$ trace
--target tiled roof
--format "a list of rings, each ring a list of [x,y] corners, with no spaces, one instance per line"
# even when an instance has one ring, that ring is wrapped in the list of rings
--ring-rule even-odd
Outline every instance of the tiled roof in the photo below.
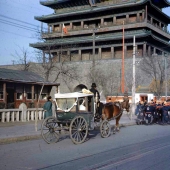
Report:
[[[60,85],[57,83],[45,82],[45,81],[42,77],[35,73],[27,71],[15,70],[8,69],[4,68],[0,68],[0,81],[4,81],[19,82],[27,83],[36,84],[42,84],[44,83],[46,85]]]
[[[75,37],[67,38],[57,39],[49,40],[45,42],[41,42],[33,44],[30,44],[30,46],[34,47],[34,46],[36,47],[50,45],[54,45],[69,44],[78,43],[93,42],[93,36],[89,35],[91,36],[79,37]],[[101,34],[95,37],[95,41],[97,42],[98,41],[105,40],[103,41],[110,40],[118,39],[122,38],[122,32],[117,32],[119,33],[115,33],[109,34],[111,33],[105,34]],[[125,37],[128,38],[133,38],[134,35],[139,36],[139,37],[144,36],[144,37],[150,35],[151,35],[151,31],[148,31],[144,29],[142,29],[140,30],[130,31],[126,31],[125,33]]]
[[[80,6],[76,5],[77,9],[76,9],[73,7],[67,8],[63,8],[61,11],[50,15],[36,16],[35,19],[40,21],[49,22],[48,19],[52,19],[59,18],[65,16],[71,15],[75,15],[79,14],[80,15],[84,13],[90,13],[102,11],[107,10],[109,10],[113,8],[119,8],[126,7],[130,6],[130,7],[144,4],[150,2],[150,5],[161,15],[167,18],[168,21],[170,21],[170,17],[164,13],[158,8],[161,8],[168,7],[170,4],[167,0],[159,0],[162,2],[158,3],[153,0],[119,0],[117,1],[106,1],[103,3],[97,3],[97,5],[95,8],[91,8],[90,5]],[[49,1],[47,1],[41,2],[41,4],[55,9],[58,2],[53,0]],[[66,0],[65,5],[69,3]]]

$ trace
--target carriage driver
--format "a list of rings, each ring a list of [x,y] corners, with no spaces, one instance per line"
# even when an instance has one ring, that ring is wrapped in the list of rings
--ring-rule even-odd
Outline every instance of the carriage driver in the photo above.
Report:
[[[102,113],[102,103],[100,103],[100,95],[97,89],[95,88],[97,88],[96,83],[92,83],[90,91],[94,94],[94,97],[96,101],[97,106],[96,104],[97,107],[96,110],[97,115],[96,113],[97,118],[98,117],[101,117]]]
[[[97,89],[96,90],[97,87],[95,83],[92,83],[90,91],[94,94],[94,97],[95,99],[98,98],[96,102],[98,102],[100,99],[100,95]]]

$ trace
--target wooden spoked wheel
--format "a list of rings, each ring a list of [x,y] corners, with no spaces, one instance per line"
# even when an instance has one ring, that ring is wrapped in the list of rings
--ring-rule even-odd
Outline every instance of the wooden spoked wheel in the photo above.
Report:
[[[110,136],[111,132],[111,128],[110,124],[107,120],[103,120],[100,125],[100,129],[101,137],[106,138]]]
[[[84,117],[80,116],[78,116],[74,118],[71,122],[69,130],[70,134],[70,137],[73,143],[76,144],[80,144],[84,142],[87,136],[88,132],[88,126],[87,122]]]
[[[43,122],[41,128],[41,133],[42,137],[46,143],[47,142],[48,144],[53,143],[54,143],[58,142],[59,138],[59,130],[56,129],[59,129],[58,123],[56,122],[56,118],[54,117],[47,117]]]

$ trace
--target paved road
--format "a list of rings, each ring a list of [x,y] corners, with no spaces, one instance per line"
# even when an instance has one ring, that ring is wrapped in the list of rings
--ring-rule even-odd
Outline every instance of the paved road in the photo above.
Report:
[[[31,122],[14,122],[4,123],[0,123],[0,144],[16,142],[21,141],[33,139],[36,139],[41,138],[40,132],[41,126],[42,121],[38,121],[38,131],[35,131],[35,122],[33,121],[29,121]],[[136,124],[136,116],[133,116],[131,120],[130,117],[130,115],[124,114],[123,115],[120,120],[120,126],[127,126]],[[113,120],[109,122],[111,125],[115,125],[115,120]]]
[[[165,126],[155,125],[147,126],[143,125],[139,126],[135,125],[135,126],[122,127],[120,132],[114,135],[112,135],[108,138],[102,139],[99,132],[97,131],[92,132],[90,136],[86,142],[82,144],[78,145],[74,145],[71,141],[68,136],[62,138],[58,143],[54,144],[47,144],[42,140],[35,140],[15,143],[3,145],[0,145],[0,169],[7,170],[15,169],[28,170],[45,170],[69,170],[96,170],[94,169],[103,170],[112,170],[116,169],[127,170],[161,170],[170,170],[170,142],[170,125]]]

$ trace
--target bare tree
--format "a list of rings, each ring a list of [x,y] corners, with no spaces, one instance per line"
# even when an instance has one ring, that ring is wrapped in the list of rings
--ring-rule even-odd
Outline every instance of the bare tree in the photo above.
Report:
[[[125,82],[125,89],[126,91],[130,91],[131,93],[133,82],[132,72],[133,72],[132,68],[132,64],[129,63],[128,66],[128,68],[126,64],[127,69],[126,67]],[[140,68],[141,67],[140,64],[143,64],[139,61],[141,60],[136,60],[135,67],[135,86],[136,88],[143,83],[143,78],[144,80],[143,73]]]
[[[154,95],[158,97],[158,100],[161,97],[163,92],[165,88],[164,84],[165,80],[165,56],[161,55],[152,55],[150,56],[144,56],[142,61],[141,59],[141,62],[140,67],[143,72],[147,74],[145,75],[150,78],[148,79],[152,79],[152,83],[150,85],[150,91],[154,93]],[[169,59],[167,63],[167,68],[168,68],[170,64]]]
[[[90,83],[94,81],[98,86],[100,90],[101,89],[104,96],[105,97],[109,95],[111,95],[119,93],[120,85],[120,79],[119,72],[118,72],[116,67],[114,68],[113,69],[113,65],[107,64],[106,68],[108,68],[105,70],[100,68],[105,67],[104,64],[97,61],[95,63],[95,69],[93,69],[93,65],[90,69],[88,75],[87,73],[87,77]]]
[[[15,51],[15,52],[16,53],[11,55],[16,59],[12,60],[13,64],[18,64],[18,68],[21,70],[28,71],[30,66],[31,59],[30,54],[27,49],[26,50],[23,46],[22,48],[19,46],[18,45],[19,51]]]
[[[76,65],[72,64],[69,64],[68,59],[71,56],[64,54],[61,53],[63,52],[58,52],[57,55],[53,56],[52,52],[51,54],[51,48],[53,48],[49,46],[45,48],[49,49],[47,51],[46,49],[46,54],[44,54],[44,58],[42,51],[38,51],[38,62],[39,64],[42,68],[41,74],[45,79],[46,81],[50,81],[55,82],[59,80],[59,79],[63,81],[70,91],[72,90],[70,86],[69,87],[70,82],[77,81],[78,81],[79,77]],[[60,61],[56,61],[58,57],[59,59],[60,57]]]

